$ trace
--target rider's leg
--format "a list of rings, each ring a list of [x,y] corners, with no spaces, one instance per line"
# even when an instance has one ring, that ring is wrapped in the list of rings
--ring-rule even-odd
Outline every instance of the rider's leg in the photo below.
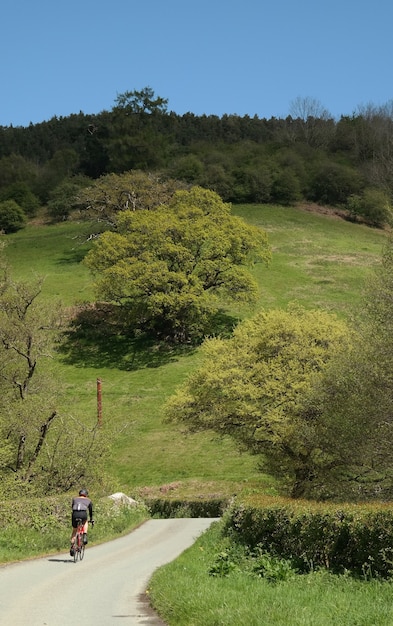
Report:
[[[86,520],[84,525],[83,532],[83,540],[84,544],[87,544],[87,540],[88,524],[88,520]]]

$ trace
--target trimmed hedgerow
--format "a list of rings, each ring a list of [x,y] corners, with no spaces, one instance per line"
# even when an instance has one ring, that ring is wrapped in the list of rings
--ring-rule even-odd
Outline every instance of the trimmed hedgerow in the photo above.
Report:
[[[339,505],[290,501],[277,498],[265,499],[257,504],[245,502],[233,504],[224,517],[224,532],[236,540],[251,548],[257,547],[274,555],[292,560],[298,568],[304,571],[320,568],[325,568],[336,573],[350,572],[356,575],[371,576],[389,578],[393,576],[393,508],[390,504],[370,505]]]
[[[228,499],[214,498],[196,500],[161,498],[145,498],[144,502],[148,509],[152,517],[171,518],[187,517],[192,518],[202,517],[209,518],[221,517],[224,511],[228,506]]]

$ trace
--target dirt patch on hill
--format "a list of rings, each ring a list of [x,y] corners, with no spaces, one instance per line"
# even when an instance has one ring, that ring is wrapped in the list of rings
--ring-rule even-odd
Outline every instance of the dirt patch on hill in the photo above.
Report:
[[[297,208],[308,212],[325,215],[339,219],[344,219],[348,220],[348,212],[344,210],[333,207],[319,205],[315,203],[308,203],[302,202],[297,205]]]

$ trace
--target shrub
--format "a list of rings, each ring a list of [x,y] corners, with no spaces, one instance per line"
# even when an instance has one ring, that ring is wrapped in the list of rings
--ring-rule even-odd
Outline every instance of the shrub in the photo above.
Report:
[[[40,201],[37,197],[31,190],[26,183],[20,182],[16,182],[1,191],[0,197],[0,201],[13,200],[22,208],[26,215],[33,216],[35,215],[40,205]]]
[[[300,200],[301,196],[300,183],[295,173],[290,169],[286,168],[276,174],[272,187],[272,201],[284,205],[290,205]]]
[[[0,563],[39,554],[45,552],[63,550],[67,548],[71,532],[71,518],[70,509],[72,494],[63,494],[59,496],[39,497],[23,497],[0,500],[0,513],[3,527],[0,533]],[[92,543],[108,540],[130,531],[149,517],[146,507],[142,504],[132,506],[114,503],[111,499],[105,498],[94,499],[94,515],[96,523],[92,531]]]
[[[354,194],[349,197],[347,203],[347,209],[349,210],[350,218],[355,220],[360,218],[372,225],[377,227],[381,227],[386,224],[392,224],[393,220],[393,214],[388,195],[383,190],[370,188],[365,190],[363,194],[359,195]]]
[[[143,501],[148,508],[151,516],[155,517],[170,518],[189,517],[193,518],[202,517],[212,518],[221,516],[228,505],[228,499],[186,500],[174,500],[162,498],[148,498]]]
[[[326,204],[335,206],[345,204],[350,195],[360,193],[362,186],[362,180],[358,171],[348,166],[330,162],[318,164],[311,178],[309,185],[308,198],[322,204]]]
[[[78,202],[77,197],[78,192],[89,184],[90,180],[86,177],[80,175],[74,177],[65,179],[49,193],[49,197],[47,205],[47,210],[50,217],[58,221],[67,219],[72,211],[76,208]]]
[[[263,578],[271,582],[276,582],[289,580],[291,578],[295,575],[296,571],[293,567],[291,561],[287,559],[273,557],[272,555],[260,551],[255,555],[252,567],[252,573],[258,577]]]
[[[13,199],[0,202],[0,229],[6,234],[18,231],[25,225],[26,219],[25,214],[23,210]]]
[[[351,572],[355,575],[389,578],[393,575],[393,511],[389,505],[362,506],[358,505],[339,505],[297,502],[280,499],[265,500],[261,505],[235,504],[225,515],[224,531],[227,535],[251,549],[256,549],[282,559],[290,559],[302,571],[325,568],[335,573]]]

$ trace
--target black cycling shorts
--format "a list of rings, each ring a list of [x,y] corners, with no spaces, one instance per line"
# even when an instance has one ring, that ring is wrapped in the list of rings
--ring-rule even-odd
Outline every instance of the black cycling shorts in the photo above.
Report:
[[[73,511],[72,514],[72,527],[76,529],[78,525],[77,520],[80,519],[84,522],[88,519],[88,515],[87,511],[80,510],[82,511]]]

